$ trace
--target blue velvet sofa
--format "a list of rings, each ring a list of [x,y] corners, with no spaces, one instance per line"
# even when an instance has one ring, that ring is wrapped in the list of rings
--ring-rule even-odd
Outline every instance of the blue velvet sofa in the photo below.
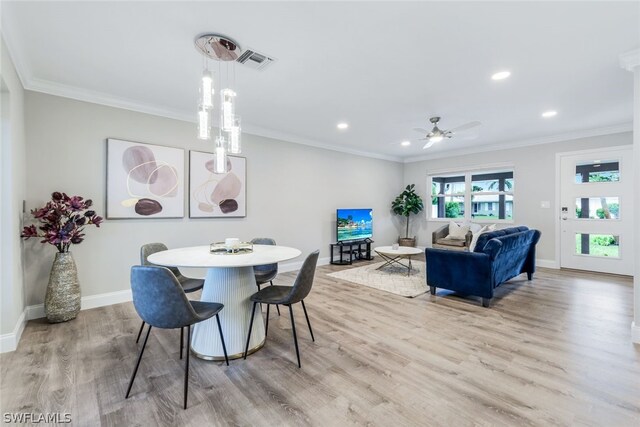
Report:
[[[439,249],[426,248],[426,281],[430,288],[431,294],[435,295],[436,287],[455,291],[464,294],[477,296],[481,297],[483,306],[488,307],[494,294],[494,289],[503,283],[525,272],[530,281],[535,270],[535,247],[541,235],[539,230],[531,230],[523,226],[498,230],[480,235],[475,248],[473,252],[463,252]]]

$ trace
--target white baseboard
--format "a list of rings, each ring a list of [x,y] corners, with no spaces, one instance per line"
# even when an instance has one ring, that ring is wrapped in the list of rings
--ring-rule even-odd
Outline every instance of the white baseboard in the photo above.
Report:
[[[557,262],[554,260],[536,259],[536,266],[539,267],[555,269],[559,269],[560,268]]]
[[[631,323],[632,342],[635,343],[640,344],[640,325],[636,325],[635,321]]]
[[[27,310],[25,309],[21,314],[18,319],[14,328],[13,332],[1,335],[0,336],[0,353],[10,352],[16,350],[19,341],[26,324],[26,318]]]
[[[44,306],[43,304],[36,304],[38,305],[27,306],[26,311],[26,320],[30,320],[37,319],[45,317]]]
[[[81,300],[81,310],[83,310],[105,306],[132,301],[131,289],[118,291],[82,297]],[[26,320],[31,320],[45,317],[44,304],[30,305],[25,310],[25,314]],[[284,273],[298,270],[302,267],[303,261],[284,263],[279,263],[279,271]],[[329,258],[318,258],[318,266],[329,264]]]
[[[105,306],[126,302],[132,301],[131,289],[126,290],[118,291],[82,297],[81,300],[81,310],[83,310]],[[26,319],[31,320],[45,317],[44,306],[43,304],[39,304],[35,305],[29,306],[26,309]]]

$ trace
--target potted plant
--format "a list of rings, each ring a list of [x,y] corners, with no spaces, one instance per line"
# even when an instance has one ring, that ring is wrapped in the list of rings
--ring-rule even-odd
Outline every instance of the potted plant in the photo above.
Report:
[[[416,243],[415,237],[409,238],[409,232],[410,214],[417,214],[423,210],[424,207],[422,198],[414,191],[415,184],[411,184],[406,186],[405,190],[399,195],[395,199],[391,204],[393,212],[398,215],[406,216],[406,232],[404,238],[399,238],[398,243],[402,246],[409,246],[414,247]]]
[[[75,318],[80,309],[80,290],[75,262],[69,249],[74,244],[80,244],[84,239],[84,227],[90,224],[98,227],[104,219],[88,208],[92,207],[92,200],[85,200],[79,196],[69,196],[64,193],[54,192],[51,199],[43,208],[31,210],[31,215],[41,224],[37,229],[35,225],[25,226],[21,234],[25,240],[34,237],[42,238],[41,243],[47,243],[56,247],[58,251],[53,263],[47,288],[44,305],[46,317],[52,323],[64,322]]]

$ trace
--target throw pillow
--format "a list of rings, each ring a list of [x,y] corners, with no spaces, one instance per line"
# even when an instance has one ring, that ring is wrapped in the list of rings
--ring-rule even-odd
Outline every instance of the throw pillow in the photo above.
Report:
[[[469,252],[474,252],[479,236],[484,233],[492,231],[488,229],[489,225],[488,225],[481,227],[481,229],[476,233],[474,233],[471,241],[469,245]]]
[[[451,221],[449,225],[449,233],[446,239],[451,239],[464,240],[469,230],[469,226],[463,226],[459,225],[452,221]]]

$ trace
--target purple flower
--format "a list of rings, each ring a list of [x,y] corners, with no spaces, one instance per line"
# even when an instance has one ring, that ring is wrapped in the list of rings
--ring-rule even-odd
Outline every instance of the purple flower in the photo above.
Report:
[[[71,196],[66,203],[71,209],[73,211],[77,211],[85,209],[85,203],[83,202],[83,198],[79,196]]]
[[[97,228],[103,222],[103,218],[97,215],[94,210],[87,210],[93,203],[91,199],[84,200],[82,196],[69,196],[65,193],[53,192],[50,201],[40,208],[31,210],[32,215],[40,225],[32,225],[24,227],[20,235],[25,239],[33,237],[42,237],[41,243],[48,243],[55,246],[59,252],[68,252],[70,244],[80,244],[86,235],[82,232],[85,226],[94,224]]]
[[[35,225],[29,225],[31,226],[24,227],[20,237],[22,237],[26,239],[32,237],[37,237],[38,235]]]

